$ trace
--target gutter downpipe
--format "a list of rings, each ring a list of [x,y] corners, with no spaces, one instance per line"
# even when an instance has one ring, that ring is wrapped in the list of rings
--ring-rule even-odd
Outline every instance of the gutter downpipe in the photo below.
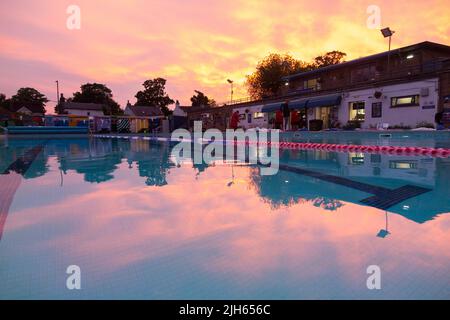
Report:
[[[5,146],[8,147],[8,139],[9,141],[8,136],[8,129],[6,127],[0,126],[1,130],[2,128],[5,133]]]
[[[309,132],[309,128],[308,113],[308,107],[309,99],[308,99],[305,104],[305,113],[306,127],[308,132]]]

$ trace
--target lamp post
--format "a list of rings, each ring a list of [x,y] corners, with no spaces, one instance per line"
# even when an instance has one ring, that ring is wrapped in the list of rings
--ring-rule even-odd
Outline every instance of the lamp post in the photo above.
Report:
[[[392,35],[396,32],[387,27],[380,30],[384,38],[389,38],[388,55],[388,72],[390,75],[390,57],[391,45],[391,41]]]
[[[57,103],[59,106],[59,81],[58,80],[54,81],[56,82],[57,96]]]
[[[231,86],[230,99],[230,104],[234,103],[233,102],[233,82],[235,81],[228,79],[227,80],[227,81],[230,85]]]

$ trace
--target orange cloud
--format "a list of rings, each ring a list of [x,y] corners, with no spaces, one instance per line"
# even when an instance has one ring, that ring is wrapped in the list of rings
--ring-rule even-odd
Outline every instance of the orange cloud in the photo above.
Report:
[[[366,25],[368,1],[274,1],[208,1],[204,0],[182,1],[94,1],[78,0],[81,11],[81,30],[67,30],[66,25],[68,1],[29,1],[1,1],[0,10],[6,13],[0,22],[0,68],[4,76],[0,80],[0,90],[11,96],[20,86],[29,85],[37,87],[50,97],[54,97],[54,82],[58,77],[63,92],[68,95],[77,90],[81,83],[89,81],[103,82],[109,85],[122,105],[136,93],[145,79],[160,76],[167,78],[169,95],[187,105],[195,89],[203,91],[218,101],[226,101],[230,95],[226,78],[235,79],[235,98],[245,96],[245,76],[252,72],[257,62],[270,52],[289,52],[298,58],[308,61],[320,53],[336,49],[346,52],[350,59],[386,50],[386,43],[377,30],[368,29]],[[449,44],[450,38],[450,14],[446,8],[449,2],[444,0],[396,2],[382,0],[377,3],[381,9],[381,22],[397,31],[393,41],[393,48],[427,40]],[[27,73],[22,72],[25,63]]]

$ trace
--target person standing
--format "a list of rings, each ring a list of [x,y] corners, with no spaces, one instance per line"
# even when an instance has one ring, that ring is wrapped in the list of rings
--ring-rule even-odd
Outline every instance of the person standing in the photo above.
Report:
[[[281,110],[277,110],[275,114],[275,129],[280,129],[281,131],[283,124],[283,115]]]
[[[299,127],[300,118],[299,117],[298,111],[294,110],[292,110],[291,113],[291,129],[293,130],[297,130]]]
[[[283,116],[283,130],[287,131],[289,128],[289,119],[290,113],[289,104],[288,106],[289,101],[287,100],[281,105],[281,109]]]
[[[238,128],[239,120],[239,112],[236,110],[232,115],[230,119],[229,128],[235,130]]]

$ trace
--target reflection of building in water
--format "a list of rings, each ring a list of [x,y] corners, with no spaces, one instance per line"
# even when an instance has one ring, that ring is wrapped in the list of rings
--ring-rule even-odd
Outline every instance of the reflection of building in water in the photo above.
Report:
[[[260,168],[250,168],[250,186],[255,189],[257,193],[261,196],[263,200],[269,203],[273,208],[277,208],[281,206],[289,206],[300,203],[308,202],[312,202],[314,206],[320,207],[326,210],[334,211],[343,206],[343,203],[337,197],[339,188],[335,185],[330,185],[329,188],[324,188],[318,183],[312,179],[305,178],[305,176],[292,174],[293,173],[281,170],[275,175],[260,175]],[[344,190],[342,197],[345,199],[350,199],[352,194]]]
[[[112,152],[112,140],[96,139],[89,140],[85,139],[82,143],[74,142],[65,142],[66,146],[62,149],[55,149],[60,163],[60,169],[65,173],[69,170],[73,170],[80,174],[84,174],[84,181],[100,183],[113,179],[114,177],[112,173],[117,169],[122,160],[121,154],[117,152]]]
[[[295,150],[288,158],[283,151],[280,160],[280,170],[275,176],[261,176],[258,169],[252,170],[251,183],[262,197],[274,206],[287,205],[311,199],[315,204],[325,208],[337,209],[343,204],[339,201],[351,202],[360,205],[367,205],[399,214],[418,223],[422,223],[432,219],[437,215],[450,212],[450,160],[437,158],[376,155],[357,153],[331,153],[327,152]],[[442,172],[442,176],[436,176],[435,172]]]
[[[436,158],[426,157],[412,157],[397,155],[368,154],[351,152],[349,153],[338,153],[339,161],[343,169],[342,173],[346,176],[380,178],[389,179],[404,180],[413,183],[429,186],[434,186],[435,182]]]

